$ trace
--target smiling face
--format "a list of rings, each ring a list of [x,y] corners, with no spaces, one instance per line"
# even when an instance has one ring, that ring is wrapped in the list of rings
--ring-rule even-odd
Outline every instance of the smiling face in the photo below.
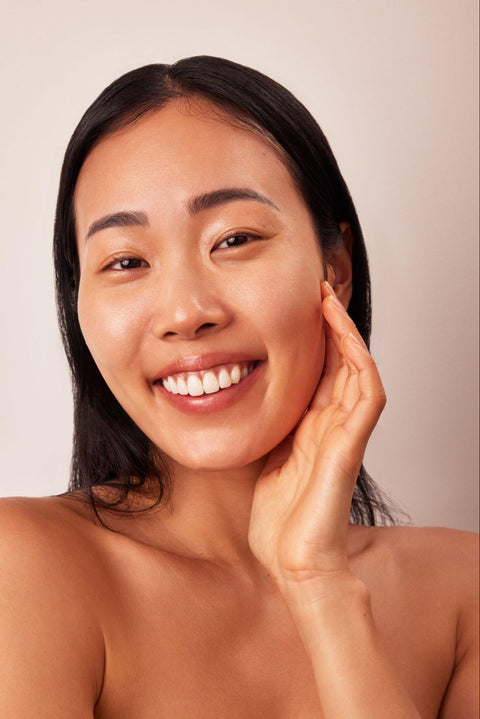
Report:
[[[194,108],[175,100],[159,111],[150,112],[134,124],[103,139],[88,156],[82,168],[74,196],[80,270],[78,309],[81,328],[91,353],[112,393],[143,432],[177,464],[196,469],[223,469],[244,466],[267,454],[295,426],[311,399],[323,367],[324,341],[320,302],[320,282],[325,278],[321,253],[308,209],[274,146],[258,134],[226,122],[204,105]]]

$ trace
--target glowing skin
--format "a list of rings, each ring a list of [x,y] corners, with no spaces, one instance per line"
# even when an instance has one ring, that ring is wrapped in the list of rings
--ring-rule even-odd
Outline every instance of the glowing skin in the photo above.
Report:
[[[85,161],[76,188],[75,207],[81,274],[78,305],[81,327],[90,350],[104,378],[123,407],[150,439],[178,464],[193,469],[224,469],[244,466],[264,456],[285,437],[301,417],[317,386],[324,360],[324,341],[320,302],[320,283],[324,277],[322,258],[308,210],[275,149],[261,136],[227,123],[204,107],[188,110],[177,102],[102,140]],[[162,386],[163,370],[177,362],[218,354],[216,377],[224,364],[260,361],[255,371],[224,389],[198,397],[171,393]],[[254,199],[235,199],[192,213],[186,205],[192,198],[225,188],[248,188],[268,199],[271,204]],[[141,224],[101,229],[86,237],[92,224],[108,214],[123,212],[143,213]],[[235,236],[242,236],[232,248],[225,241]]]

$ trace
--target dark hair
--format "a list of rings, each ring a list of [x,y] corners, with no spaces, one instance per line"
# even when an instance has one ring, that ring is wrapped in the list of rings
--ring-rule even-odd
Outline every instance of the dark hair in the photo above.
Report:
[[[153,64],[128,72],[106,88],[84,114],[68,145],[62,169],[55,221],[54,250],[58,315],[63,342],[71,370],[74,399],[74,435],[70,490],[87,489],[93,508],[120,506],[132,490],[144,487],[146,480],[156,479],[158,491],[154,506],[168,497],[169,485],[168,466],[160,452],[120,406],[103,379],[86,345],[80,328],[77,311],[79,264],[76,245],[74,210],[74,193],[78,175],[88,154],[101,139],[115,130],[132,123],[148,111],[161,108],[174,98],[202,98],[208,100],[233,119],[265,135],[278,147],[310,210],[324,254],[336,247],[341,239],[339,222],[348,221],[352,234],[353,293],[348,310],[365,341],[369,343],[371,324],[370,282],[367,257],[361,229],[351,197],[326,138],[310,113],[288,90],[259,72],[228,60],[207,56],[182,59],[173,65]],[[351,519],[359,525],[393,521],[388,504],[362,465],[357,481],[352,502]],[[107,484],[120,490],[121,498],[111,502],[100,501],[93,491],[94,486]]]

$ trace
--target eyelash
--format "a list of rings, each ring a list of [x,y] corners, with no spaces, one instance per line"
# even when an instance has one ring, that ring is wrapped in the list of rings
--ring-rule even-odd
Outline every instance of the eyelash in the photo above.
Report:
[[[105,271],[110,270],[117,272],[139,269],[143,266],[147,266],[147,263],[143,260],[137,257],[115,257],[104,269]],[[239,247],[248,244],[248,240],[260,240],[261,238],[255,235],[244,233],[236,233],[224,238],[214,249],[229,249]],[[119,265],[122,263],[135,263],[135,266],[128,266],[115,269],[115,265]],[[237,240],[241,238],[243,240],[238,244],[229,244],[225,247],[221,247],[224,243],[228,243],[233,240]]]
[[[112,270],[117,272],[136,269],[140,269],[143,262],[145,267],[148,264],[143,260],[139,258],[135,257],[117,257],[112,260],[103,270]],[[118,265],[122,263],[128,263],[139,263],[132,267],[124,267],[115,269],[115,265]]]
[[[246,242],[242,242],[238,244],[231,244],[226,246],[222,248],[221,245],[235,239],[240,238],[245,238],[245,240],[260,240],[261,238],[255,235],[244,233],[237,233],[229,236],[225,238],[217,245],[215,249],[227,249],[241,246],[248,243]]]

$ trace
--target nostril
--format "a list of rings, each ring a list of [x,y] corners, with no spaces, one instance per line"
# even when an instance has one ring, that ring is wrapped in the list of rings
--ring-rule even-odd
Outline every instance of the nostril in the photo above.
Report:
[[[195,329],[191,331],[184,330],[174,331],[171,330],[164,333],[163,337],[166,338],[184,337],[188,337],[192,338],[201,334],[205,331],[218,326],[217,323],[208,322],[202,324]]]

